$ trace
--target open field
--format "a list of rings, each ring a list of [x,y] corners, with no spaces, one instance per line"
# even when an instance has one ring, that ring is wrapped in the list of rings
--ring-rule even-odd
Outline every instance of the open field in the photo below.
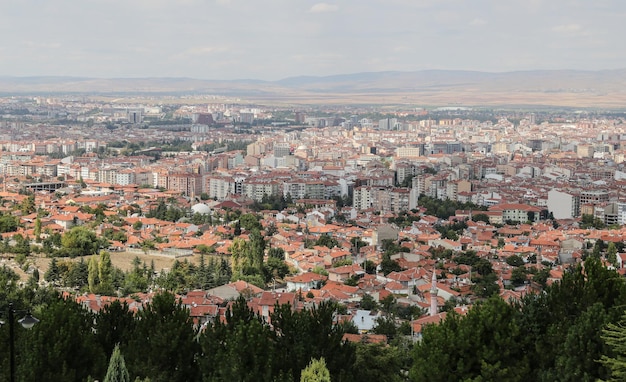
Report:
[[[116,267],[126,271],[132,269],[132,262],[135,257],[139,257],[141,261],[146,263],[150,267],[151,262],[154,261],[155,269],[158,272],[165,270],[169,270],[174,262],[173,258],[158,256],[147,255],[142,253],[116,252],[110,252],[112,264]],[[16,272],[20,276],[23,281],[27,280],[28,275],[20,269],[18,265],[13,259],[13,255],[5,254],[0,259],[0,266],[7,265]],[[48,269],[51,258],[43,257],[39,257],[35,254],[27,259],[39,269],[41,279]],[[186,260],[195,264],[199,264],[200,258],[199,254],[188,257],[183,257],[178,259],[180,262]],[[80,261],[81,257],[74,258],[57,258],[57,261]],[[86,263],[93,256],[86,256],[82,257]]]

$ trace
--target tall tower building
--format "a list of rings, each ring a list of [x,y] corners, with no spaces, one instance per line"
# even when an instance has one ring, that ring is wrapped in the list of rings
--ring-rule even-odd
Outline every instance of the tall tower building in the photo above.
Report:
[[[436,285],[437,281],[436,277],[436,273],[434,269],[433,268],[433,273],[432,277],[430,293],[431,294],[430,309],[430,313],[429,311],[430,316],[435,316],[438,312],[438,304],[437,299],[438,293],[438,289]]]

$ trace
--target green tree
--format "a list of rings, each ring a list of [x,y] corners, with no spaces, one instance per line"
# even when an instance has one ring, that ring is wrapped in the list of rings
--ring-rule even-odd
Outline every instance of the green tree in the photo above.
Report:
[[[20,205],[20,209],[23,214],[26,215],[35,212],[35,197],[34,195],[30,195],[24,199],[23,200]]]
[[[396,325],[395,320],[390,316],[384,316],[376,319],[376,325],[372,331],[376,334],[381,334],[387,336],[388,339],[394,339],[398,333],[398,329]]]
[[[275,258],[284,261],[285,259],[285,252],[283,248],[277,247],[273,247],[268,250],[268,258]]]
[[[325,246],[332,249],[333,248],[339,245],[338,240],[330,235],[323,234],[325,235],[322,235],[316,240],[315,245],[320,246]]]
[[[515,308],[495,296],[471,309],[463,319],[454,313],[450,313],[440,325],[428,325],[424,327],[422,341],[415,345],[414,360],[410,373],[411,381],[526,381],[525,375],[529,368],[523,351],[517,344],[525,334],[520,327],[517,317],[519,313]]]
[[[12,232],[16,231],[19,225],[19,221],[18,218],[9,214],[0,214],[0,233]]]
[[[37,217],[34,224],[34,234],[37,242],[39,243],[41,240],[41,221],[38,215]]]
[[[158,294],[137,313],[137,320],[135,328],[124,353],[127,354],[127,363],[131,377],[148,377],[154,382],[169,381],[189,381],[198,380],[199,373],[196,358],[198,351],[198,344],[195,340],[197,334],[188,310],[174,295],[168,292]]]
[[[520,266],[515,268],[514,268],[511,273],[511,282],[512,282],[514,286],[519,286],[524,284],[527,280],[527,272],[524,266]]]
[[[128,371],[126,367],[124,358],[120,351],[119,346],[116,346],[114,349],[110,359],[106,375],[103,382],[130,382],[130,377]]]
[[[242,228],[249,232],[256,229],[257,230],[262,230],[263,228],[259,220],[258,216],[254,214],[248,213],[249,214],[244,214],[239,217],[239,222]]]
[[[356,345],[356,358],[353,370],[353,376],[355,381],[376,381],[399,382],[405,381],[402,368],[403,367],[400,349],[396,346],[388,346],[380,344],[370,344],[360,343]]]
[[[17,379],[21,381],[84,381],[90,376],[104,375],[106,368],[106,356],[97,344],[93,331],[94,315],[71,299],[65,299],[58,297],[52,300],[37,313],[40,322],[31,329],[27,334],[20,337],[18,351],[21,356],[19,373]]]
[[[79,262],[73,262],[69,269],[63,282],[64,286],[69,287],[78,288],[82,288],[88,284],[88,265],[82,257]]]
[[[524,261],[520,256],[516,255],[512,255],[508,257],[505,260],[507,264],[513,267],[519,267],[524,265]]]
[[[58,264],[56,258],[53,258],[50,263],[48,269],[45,273],[44,276],[44,280],[53,284],[56,284],[60,279],[60,274]]]
[[[90,259],[88,265],[88,285],[90,293],[97,293],[99,284],[98,271],[99,267],[97,258],[95,256]]]
[[[374,299],[371,294],[367,293],[364,293],[362,297],[359,305],[360,309],[367,310],[373,310],[377,309],[378,305],[376,301]]]
[[[331,380],[330,373],[327,367],[323,357],[319,359],[312,359],[305,369],[303,369],[301,375],[300,382],[330,382]]]
[[[472,221],[476,222],[481,221],[486,223],[489,224],[489,218],[487,214],[482,213],[472,214]]]
[[[212,381],[274,381],[274,376],[278,374],[277,365],[275,361],[275,335],[266,323],[262,320],[249,308],[245,299],[241,295],[226,312],[225,321],[216,321],[208,325],[201,335],[199,341],[204,356],[200,359],[200,366],[205,380]]]
[[[343,327],[335,324],[334,320],[336,307],[334,303],[324,302],[309,310],[296,311],[288,304],[274,307],[274,311],[270,316],[271,322],[277,335],[276,340],[276,358],[278,365],[283,365],[283,371],[291,376],[294,381],[299,380],[301,372],[312,358],[319,358],[324,357],[327,361],[327,366],[333,379],[346,378],[344,374],[354,362],[355,352],[353,345],[343,341]]]
[[[382,260],[380,265],[382,273],[385,275],[395,271],[396,272],[401,271],[402,269],[398,262],[390,258],[392,257],[387,253],[383,253]]]
[[[605,228],[605,225],[603,221],[593,215],[589,214],[582,214],[581,219],[580,228],[587,229],[592,228],[597,229],[601,229]]]
[[[62,248],[72,257],[96,254],[99,250],[100,242],[94,232],[83,226],[77,226],[72,228],[62,236],[61,243]]]
[[[115,300],[110,303],[105,305],[95,317],[94,329],[97,342],[106,354],[112,354],[114,349],[118,344],[122,349],[126,349],[128,343],[133,334],[136,323],[133,313],[126,302],[120,302],[120,300]]]
[[[111,261],[109,252],[105,251],[100,251],[100,258],[98,262],[98,276],[99,284],[98,289],[100,294],[109,295],[113,294],[114,290],[113,283],[113,267]]]
[[[617,266],[617,248],[614,242],[609,242],[609,243],[606,250],[606,257],[609,262],[614,266]]]
[[[602,339],[611,351],[605,351],[600,360],[600,362],[609,372],[610,379],[606,381],[622,381],[626,380],[626,315],[624,315],[620,321],[616,323],[609,323],[602,333]]]

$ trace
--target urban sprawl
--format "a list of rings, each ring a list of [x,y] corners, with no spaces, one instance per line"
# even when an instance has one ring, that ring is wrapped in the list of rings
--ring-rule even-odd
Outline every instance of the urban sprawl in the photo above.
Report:
[[[463,315],[476,300],[498,292],[506,301],[517,300],[561,279],[566,267],[595,253],[607,266],[624,272],[626,230],[626,127],[624,114],[583,111],[503,111],[458,107],[439,108],[354,106],[276,107],[250,104],[220,96],[151,98],[141,101],[77,96],[33,97],[0,97],[0,201],[3,244],[2,265],[14,268],[25,280],[41,269],[40,283],[57,286],[95,312],[112,299],[125,299],[137,309],[159,286],[177,291],[198,325],[223,316],[228,302],[243,293],[256,313],[268,319],[276,303],[290,303],[294,309],[333,300],[347,307],[336,319],[351,322],[372,341],[386,341],[376,327],[395,305],[393,320],[408,334],[419,340],[423,324],[440,322],[452,309]],[[70,285],[59,265],[95,262],[103,251],[114,262],[125,253],[136,257],[135,269],[149,258],[170,263],[150,271],[160,276],[131,289],[127,283],[105,290],[89,283]],[[206,267],[208,263],[224,272],[208,281],[176,282],[166,276],[185,267]],[[98,239],[95,248],[79,248],[70,240],[87,231]],[[263,259],[250,258],[259,242]]]

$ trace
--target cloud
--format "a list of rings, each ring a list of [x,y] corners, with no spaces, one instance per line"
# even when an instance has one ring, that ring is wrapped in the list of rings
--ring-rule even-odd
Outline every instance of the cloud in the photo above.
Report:
[[[481,26],[486,24],[487,23],[484,19],[480,18],[475,18],[468,24],[471,26]]]
[[[566,34],[577,33],[581,31],[582,31],[582,26],[578,24],[564,24],[566,25],[562,25],[554,26],[552,29],[554,32]]]
[[[310,9],[309,12],[314,13],[319,13],[334,12],[338,10],[338,6],[333,4],[323,3],[316,3],[318,4],[314,4]]]

